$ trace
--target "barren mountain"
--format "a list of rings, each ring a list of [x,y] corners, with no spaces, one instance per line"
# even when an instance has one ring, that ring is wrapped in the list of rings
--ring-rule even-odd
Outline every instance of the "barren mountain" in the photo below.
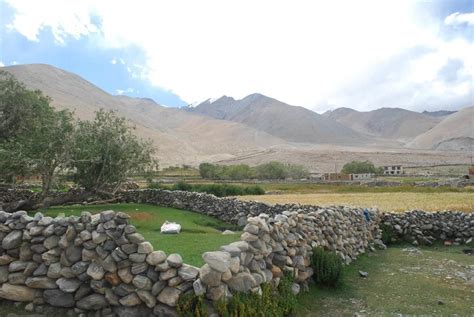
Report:
[[[347,108],[340,108],[324,113],[323,116],[330,118],[344,125],[361,133],[375,137],[398,140],[402,142],[406,142],[427,131],[434,127],[442,119],[436,116],[432,116],[398,108],[383,108],[366,112],[361,112]]]
[[[445,117],[452,114],[456,113],[458,111],[437,110],[439,111],[423,111],[422,114],[431,116],[436,117]]]
[[[158,155],[163,165],[194,164],[204,161],[211,161],[228,158],[280,144],[286,142],[262,131],[253,129],[239,123],[214,119],[184,112],[174,108],[167,108],[159,105],[152,100],[111,95],[75,74],[48,65],[38,64],[3,67],[9,72],[31,89],[39,89],[52,98],[52,105],[60,109],[68,109],[74,111],[76,117],[83,119],[91,119],[99,108],[110,110],[116,110],[118,114],[131,120],[137,129],[137,134],[142,137],[152,139],[158,150]]]
[[[474,106],[465,108],[454,114],[447,117],[432,129],[420,135],[410,142],[407,146],[414,148],[429,149],[450,150],[454,149],[472,151],[474,148]]]
[[[194,107],[188,107],[185,111],[219,119],[227,120],[241,123],[253,128],[292,142],[327,144],[343,144],[347,145],[356,144],[366,144],[375,142],[371,138],[361,134],[348,127],[344,126],[333,120],[324,117],[303,107],[291,106],[287,104],[260,94],[252,94],[240,100],[236,100],[230,97],[224,96],[216,100],[208,100]]]

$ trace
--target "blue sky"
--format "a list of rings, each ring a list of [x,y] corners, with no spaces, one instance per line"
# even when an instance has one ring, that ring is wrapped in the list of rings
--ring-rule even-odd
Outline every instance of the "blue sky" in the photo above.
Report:
[[[207,0],[198,2],[180,0],[172,2],[120,1],[60,1],[0,0],[0,62],[4,65],[39,63],[51,64],[77,74],[110,93],[151,98],[161,104],[174,107],[225,95],[241,98],[256,91],[295,105],[300,105],[320,112],[338,106],[367,110],[382,107],[401,107],[417,110],[457,109],[473,104],[474,9],[472,0],[448,1],[337,1],[325,2],[301,1],[296,5],[290,1],[219,1]]]

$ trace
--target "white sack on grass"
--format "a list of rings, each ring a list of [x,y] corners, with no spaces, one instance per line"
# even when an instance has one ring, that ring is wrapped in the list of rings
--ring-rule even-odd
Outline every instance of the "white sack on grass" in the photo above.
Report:
[[[164,221],[166,222],[161,226],[161,233],[165,233],[176,234],[180,233],[181,229],[181,225],[173,222]]]

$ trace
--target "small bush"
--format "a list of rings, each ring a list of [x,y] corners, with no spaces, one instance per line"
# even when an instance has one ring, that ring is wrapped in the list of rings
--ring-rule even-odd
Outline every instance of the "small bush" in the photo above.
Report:
[[[206,305],[205,300],[203,296],[197,296],[192,293],[188,293],[183,295],[179,298],[178,303],[176,308],[179,316],[186,317],[201,317],[208,316],[207,306]]]
[[[313,279],[317,284],[331,287],[335,287],[339,286],[341,279],[342,275],[343,265],[341,257],[335,253],[327,251],[322,248],[313,249],[312,261],[312,265],[314,272]]]
[[[380,224],[380,228],[382,231],[382,240],[386,245],[392,243],[395,239],[395,233],[392,227],[388,225],[384,224]]]
[[[193,187],[191,184],[186,183],[182,181],[181,181],[177,183],[172,187],[172,190],[188,191],[192,191]]]

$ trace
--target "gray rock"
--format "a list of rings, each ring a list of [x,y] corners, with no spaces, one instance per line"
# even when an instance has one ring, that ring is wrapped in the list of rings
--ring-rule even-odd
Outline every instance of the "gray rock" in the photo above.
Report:
[[[153,266],[155,266],[165,261],[167,257],[165,253],[162,251],[153,251],[147,256],[146,261],[149,264]]]
[[[203,260],[213,269],[222,273],[228,271],[230,266],[230,257],[231,259],[230,253],[226,252],[219,251],[215,251],[213,252],[205,252],[202,256]]]
[[[26,279],[25,283],[28,287],[36,289],[54,289],[59,287],[56,284],[54,279],[52,279],[45,277],[30,277]]]
[[[182,266],[183,262],[182,258],[179,254],[173,253],[175,254],[170,254],[167,258],[167,262],[170,267],[178,268]]]
[[[56,282],[56,283],[61,291],[68,293],[73,293],[79,288],[82,283],[82,282],[76,279],[68,278],[59,278]]]
[[[135,306],[141,304],[141,300],[136,293],[130,293],[130,294],[124,297],[119,300],[120,304],[124,306]]]
[[[2,243],[2,248],[6,250],[12,249],[20,247],[22,241],[23,233],[22,231],[18,230],[14,230],[9,233],[3,238]]]
[[[138,276],[135,276],[132,282],[134,286],[138,288],[138,289],[151,290],[152,288],[152,283],[150,279],[146,277],[141,275],[136,275]]]
[[[197,280],[193,282],[193,288],[196,295],[199,296],[204,295],[206,292],[206,288],[202,283],[200,279],[197,279]]]
[[[104,295],[98,294],[92,294],[87,296],[76,302],[76,306],[80,309],[85,310],[99,310],[108,306],[108,303]]]
[[[176,310],[166,305],[160,304],[159,304],[155,306],[153,310],[154,315],[162,317],[177,317],[179,316]]]
[[[87,275],[91,277],[92,279],[96,280],[100,280],[104,277],[105,271],[103,267],[99,264],[95,262],[92,262],[89,266],[87,270]]]
[[[124,268],[117,271],[118,275],[122,281],[128,284],[131,283],[134,277],[131,273],[129,268]]]
[[[227,284],[231,290],[239,292],[247,292],[251,289],[257,286],[256,282],[254,278],[250,273],[242,272],[241,272],[231,278],[227,283]]]
[[[148,308],[153,308],[156,304],[156,299],[149,291],[143,290],[138,290],[137,293],[138,297],[143,301]]]
[[[199,273],[199,268],[189,265],[185,264],[183,266],[178,269],[178,275],[184,280],[194,280],[197,276]]]
[[[153,247],[150,242],[145,241],[145,242],[140,243],[138,246],[138,253],[149,254],[152,252],[153,252]]]
[[[7,283],[3,283],[0,288],[0,298],[12,301],[23,302],[33,302],[36,298],[41,297],[42,293],[41,290],[33,289],[26,286],[12,285]]]
[[[69,293],[65,293],[60,290],[54,289],[56,290],[45,290],[43,293],[43,297],[46,303],[56,307],[63,307],[67,308],[74,307],[75,303],[73,295]]]
[[[212,287],[219,286],[221,282],[222,273],[218,271],[213,270],[208,264],[206,264],[200,268],[200,273],[199,275],[202,283],[205,285]]]
[[[165,287],[160,293],[157,298],[160,302],[169,306],[174,307],[176,306],[181,292],[177,289],[169,287]]]

